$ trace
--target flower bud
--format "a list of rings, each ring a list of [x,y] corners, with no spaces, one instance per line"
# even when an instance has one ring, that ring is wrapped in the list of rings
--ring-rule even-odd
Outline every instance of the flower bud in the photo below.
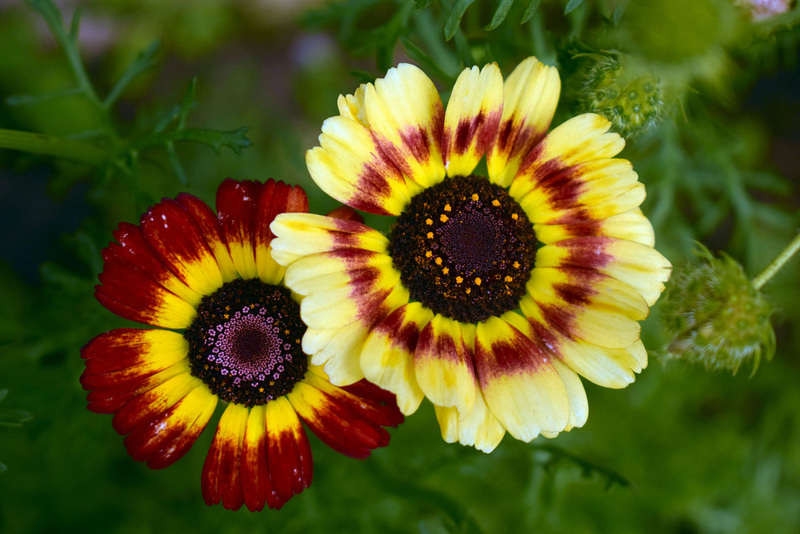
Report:
[[[669,357],[703,364],[709,369],[728,369],[735,374],[743,363],[752,362],[752,374],[756,371],[762,356],[770,361],[775,351],[775,336],[770,321],[771,307],[745,274],[740,264],[725,253],[716,258],[700,244],[695,253],[701,263],[686,265],[675,272],[662,300],[662,322],[672,340],[666,348]]]
[[[611,121],[613,130],[625,137],[650,129],[662,119],[664,112],[664,98],[660,82],[652,74],[630,67],[623,56],[622,60],[617,56],[598,54],[599,58],[593,61],[587,72],[579,99],[584,111],[598,113]]]

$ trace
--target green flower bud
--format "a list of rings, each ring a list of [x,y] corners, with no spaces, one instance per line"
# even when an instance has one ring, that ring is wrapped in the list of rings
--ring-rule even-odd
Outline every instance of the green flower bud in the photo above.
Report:
[[[579,98],[583,110],[600,114],[612,122],[612,129],[625,137],[646,131],[658,123],[664,116],[664,99],[660,81],[648,72],[633,68],[625,56],[621,57],[607,54],[590,54],[595,57],[587,71]]]
[[[715,258],[704,246],[700,245],[695,252],[701,263],[687,265],[675,271],[662,300],[662,322],[672,340],[666,348],[669,357],[703,364],[709,369],[728,369],[735,374],[743,363],[752,362],[752,374],[756,371],[762,357],[770,361],[775,351],[775,335],[770,321],[771,307],[745,274],[740,264],[724,253]]]

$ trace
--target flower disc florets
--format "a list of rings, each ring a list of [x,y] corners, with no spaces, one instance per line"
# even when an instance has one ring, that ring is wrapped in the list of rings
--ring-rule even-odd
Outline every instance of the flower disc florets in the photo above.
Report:
[[[292,300],[290,292],[285,287],[265,284],[258,279],[246,280],[236,279],[226,284],[213,294],[203,298],[195,320],[184,334],[189,343],[189,355],[192,374],[205,382],[214,394],[226,401],[251,406],[260,405],[286,394],[305,376],[308,366],[307,358],[301,349],[301,340],[306,328],[300,317],[299,305]]]
[[[662,320],[672,339],[666,350],[674,357],[703,364],[710,369],[728,369],[735,373],[744,362],[752,361],[754,373],[763,355],[768,360],[772,358],[775,348],[775,336],[770,322],[771,306],[753,285],[737,262],[729,256],[723,254],[717,259],[704,247],[695,253],[703,261],[698,265],[690,265],[676,271],[665,293]]]
[[[502,188],[482,177],[470,176],[447,179],[415,196],[392,229],[390,240],[390,255],[413,299],[423,303],[434,312],[465,323],[476,323],[516,308],[534,265],[537,240],[531,223],[517,202]]]

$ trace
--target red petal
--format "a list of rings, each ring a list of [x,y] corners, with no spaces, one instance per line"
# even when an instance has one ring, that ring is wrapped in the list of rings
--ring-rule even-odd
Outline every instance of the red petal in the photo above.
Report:
[[[209,505],[217,504],[221,501],[226,509],[236,510],[240,508],[244,501],[240,476],[240,463],[244,433],[249,409],[235,404],[229,404],[220,421],[210,449],[205,461],[202,474],[202,491],[205,502]]]
[[[272,490],[267,496],[267,503],[270,508],[279,509],[294,495],[301,492],[311,484],[313,471],[312,457],[308,439],[297,415],[284,396],[267,404],[268,468]]]

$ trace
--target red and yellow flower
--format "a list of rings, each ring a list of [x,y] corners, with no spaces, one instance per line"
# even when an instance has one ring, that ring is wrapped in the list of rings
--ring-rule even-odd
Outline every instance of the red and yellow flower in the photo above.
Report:
[[[308,214],[280,214],[273,223],[273,257],[287,268],[286,285],[304,297],[300,314],[309,327],[302,344],[314,364],[323,365],[334,384],[351,384],[365,378],[396,394],[401,411],[410,415],[426,396],[434,405],[444,439],[491,451],[506,433],[526,442],[540,434],[550,437],[585,423],[589,407],[579,375],[605,387],[625,387],[648,363],[638,325],[663,290],[672,266],[654,247],[653,227],[639,209],[646,192],[628,160],[614,158],[624,147],[624,139],[609,131],[610,122],[594,113],[576,116],[548,133],[561,88],[557,71],[529,57],[504,81],[496,63],[464,70],[457,80],[445,109],[433,82],[419,69],[406,63],[390,70],[386,76],[338,100],[340,114],[323,122],[320,145],[306,154],[311,177],[325,192],[345,204],[370,213],[395,217],[388,236],[358,222]],[[486,173],[475,173],[485,156]]]
[[[195,196],[183,194],[155,205],[142,218],[139,226],[122,222],[114,234],[116,241],[103,251],[104,267],[95,296],[104,306],[121,317],[156,327],[151,329],[121,328],[97,336],[81,350],[87,366],[80,381],[88,393],[90,411],[113,414],[113,428],[122,435],[129,455],[155,469],[170,465],[186,453],[209,422],[219,401],[227,402],[202,471],[202,494],[209,505],[221,502],[226,509],[278,507],[312,483],[312,456],[302,421],[326,444],[350,457],[363,458],[390,441],[384,426],[395,426],[403,420],[392,394],[362,380],[345,387],[332,386],[322,368],[310,363],[300,344],[306,328],[300,318],[299,297],[283,286],[284,269],[270,257],[272,235],[268,226],[279,212],[308,212],[307,197],[302,189],[269,179],[267,183],[225,180],[217,190],[217,214]]]

